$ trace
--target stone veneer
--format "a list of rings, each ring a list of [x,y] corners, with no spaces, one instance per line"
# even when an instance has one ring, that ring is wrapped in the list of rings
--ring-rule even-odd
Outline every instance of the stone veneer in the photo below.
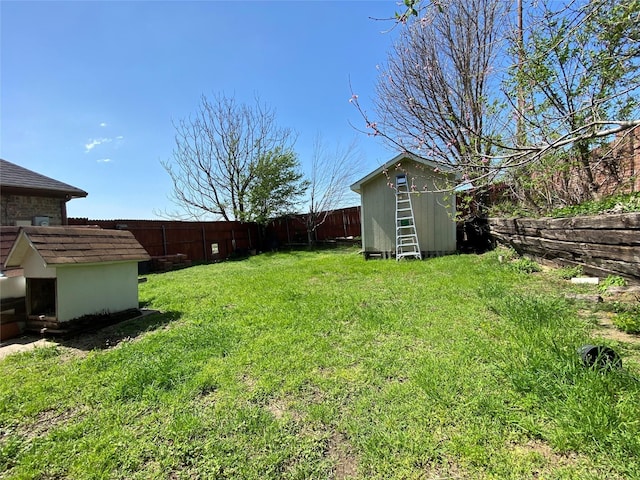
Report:
[[[13,226],[16,225],[16,221],[25,221],[32,222],[34,217],[39,216],[49,217],[49,226],[61,226],[65,221],[66,200],[64,198],[54,197],[29,196],[17,195],[9,195],[1,194],[0,224]]]

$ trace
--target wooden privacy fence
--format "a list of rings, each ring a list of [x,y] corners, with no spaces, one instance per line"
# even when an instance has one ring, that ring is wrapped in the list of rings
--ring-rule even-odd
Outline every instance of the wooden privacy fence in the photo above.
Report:
[[[549,218],[534,219],[528,218],[511,219],[489,218],[491,236],[498,242],[511,246],[519,253],[567,266],[581,265],[585,272],[599,276],[620,275],[635,281],[640,281],[640,212],[627,214],[605,215],[553,219]]]
[[[361,227],[360,206],[345,208],[336,210],[328,213],[324,221],[316,230],[316,240],[322,241],[339,238],[354,237],[359,237],[361,234]],[[280,244],[307,244],[307,232],[303,215],[292,215],[273,220],[267,227],[267,234],[277,239]]]
[[[69,218],[69,225],[95,225],[107,229],[119,229],[131,231],[136,238],[152,257],[165,257],[180,254],[185,255],[190,261],[214,261],[227,258],[235,252],[247,252],[252,249],[258,248],[258,228],[256,224],[239,222],[194,222],[147,220],[94,220],[75,218]]]
[[[119,229],[131,231],[135,237],[153,258],[184,256],[190,261],[203,262],[215,261],[228,258],[234,254],[246,254],[253,250],[271,250],[287,244],[306,243],[307,239],[306,227],[300,216],[290,216],[274,220],[263,230],[256,223],[231,221],[197,222],[154,220],[92,220],[85,218],[68,218],[69,225],[83,226],[96,225],[105,229]],[[317,230],[317,241],[360,235],[360,207],[351,207],[330,212],[325,221]]]

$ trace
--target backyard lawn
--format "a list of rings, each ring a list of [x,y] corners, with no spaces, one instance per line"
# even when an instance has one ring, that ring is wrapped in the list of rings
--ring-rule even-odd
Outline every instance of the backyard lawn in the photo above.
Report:
[[[414,261],[365,261],[353,249],[265,254],[240,261],[200,266],[153,276],[139,286],[142,306],[162,312],[114,326],[87,339],[76,339],[0,359],[0,478],[236,479],[446,479],[567,478],[584,479],[640,479],[640,347],[609,339],[600,339],[584,306],[564,300],[565,292],[591,292],[594,286],[573,286],[552,272],[528,274],[498,260],[498,252]],[[584,368],[576,349],[594,341],[614,348],[622,357],[623,369],[600,370]]]

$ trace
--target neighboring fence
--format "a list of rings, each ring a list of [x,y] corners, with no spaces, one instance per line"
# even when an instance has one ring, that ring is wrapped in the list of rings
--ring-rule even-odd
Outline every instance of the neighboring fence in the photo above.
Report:
[[[91,220],[83,218],[69,218],[69,225],[96,225],[105,229],[118,229],[131,231],[136,238],[152,257],[160,257],[178,254],[184,254],[192,261],[213,261],[225,259],[235,252],[247,252],[252,249],[258,248],[258,228],[256,224],[239,222],[192,222],[149,220]]]
[[[322,241],[348,237],[359,237],[361,234],[361,227],[360,206],[336,210],[329,213],[322,224],[316,229],[316,241]],[[294,244],[307,243],[307,232],[303,215],[293,215],[277,219],[270,223],[267,228],[267,236],[277,239],[280,244]]]
[[[69,225],[83,226],[94,225],[107,229],[119,229],[131,231],[135,237],[152,257],[165,257],[180,254],[185,255],[190,261],[201,262],[215,261],[225,259],[235,253],[244,254],[252,250],[271,250],[288,244],[307,243],[306,228],[300,216],[289,216],[274,221],[263,230],[256,223],[237,222],[196,222],[153,220],[92,220],[85,218],[68,218]],[[320,241],[342,237],[360,236],[360,207],[351,207],[330,212],[325,221],[317,230],[316,238]]]
[[[590,216],[554,219],[550,218],[532,219],[528,218],[512,219],[490,218],[489,223],[491,236],[500,243],[512,246],[517,252],[563,265],[572,266],[581,265],[586,273],[602,276],[618,275],[640,282],[640,213]]]

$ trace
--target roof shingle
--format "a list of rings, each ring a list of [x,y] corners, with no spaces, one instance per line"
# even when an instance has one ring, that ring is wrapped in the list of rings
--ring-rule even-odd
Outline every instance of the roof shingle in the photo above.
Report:
[[[104,230],[95,228],[61,227],[40,227],[30,226],[21,228],[21,232],[13,248],[9,253],[5,262],[6,267],[21,265],[24,255],[17,246],[24,238],[38,253],[48,266],[128,261],[142,261],[149,260],[150,256],[136,239],[131,232],[122,230]]]
[[[78,188],[32,171],[3,159],[0,159],[0,187],[4,190],[24,190],[30,192],[43,192],[60,195],[67,195],[78,198],[88,196],[87,192]]]

